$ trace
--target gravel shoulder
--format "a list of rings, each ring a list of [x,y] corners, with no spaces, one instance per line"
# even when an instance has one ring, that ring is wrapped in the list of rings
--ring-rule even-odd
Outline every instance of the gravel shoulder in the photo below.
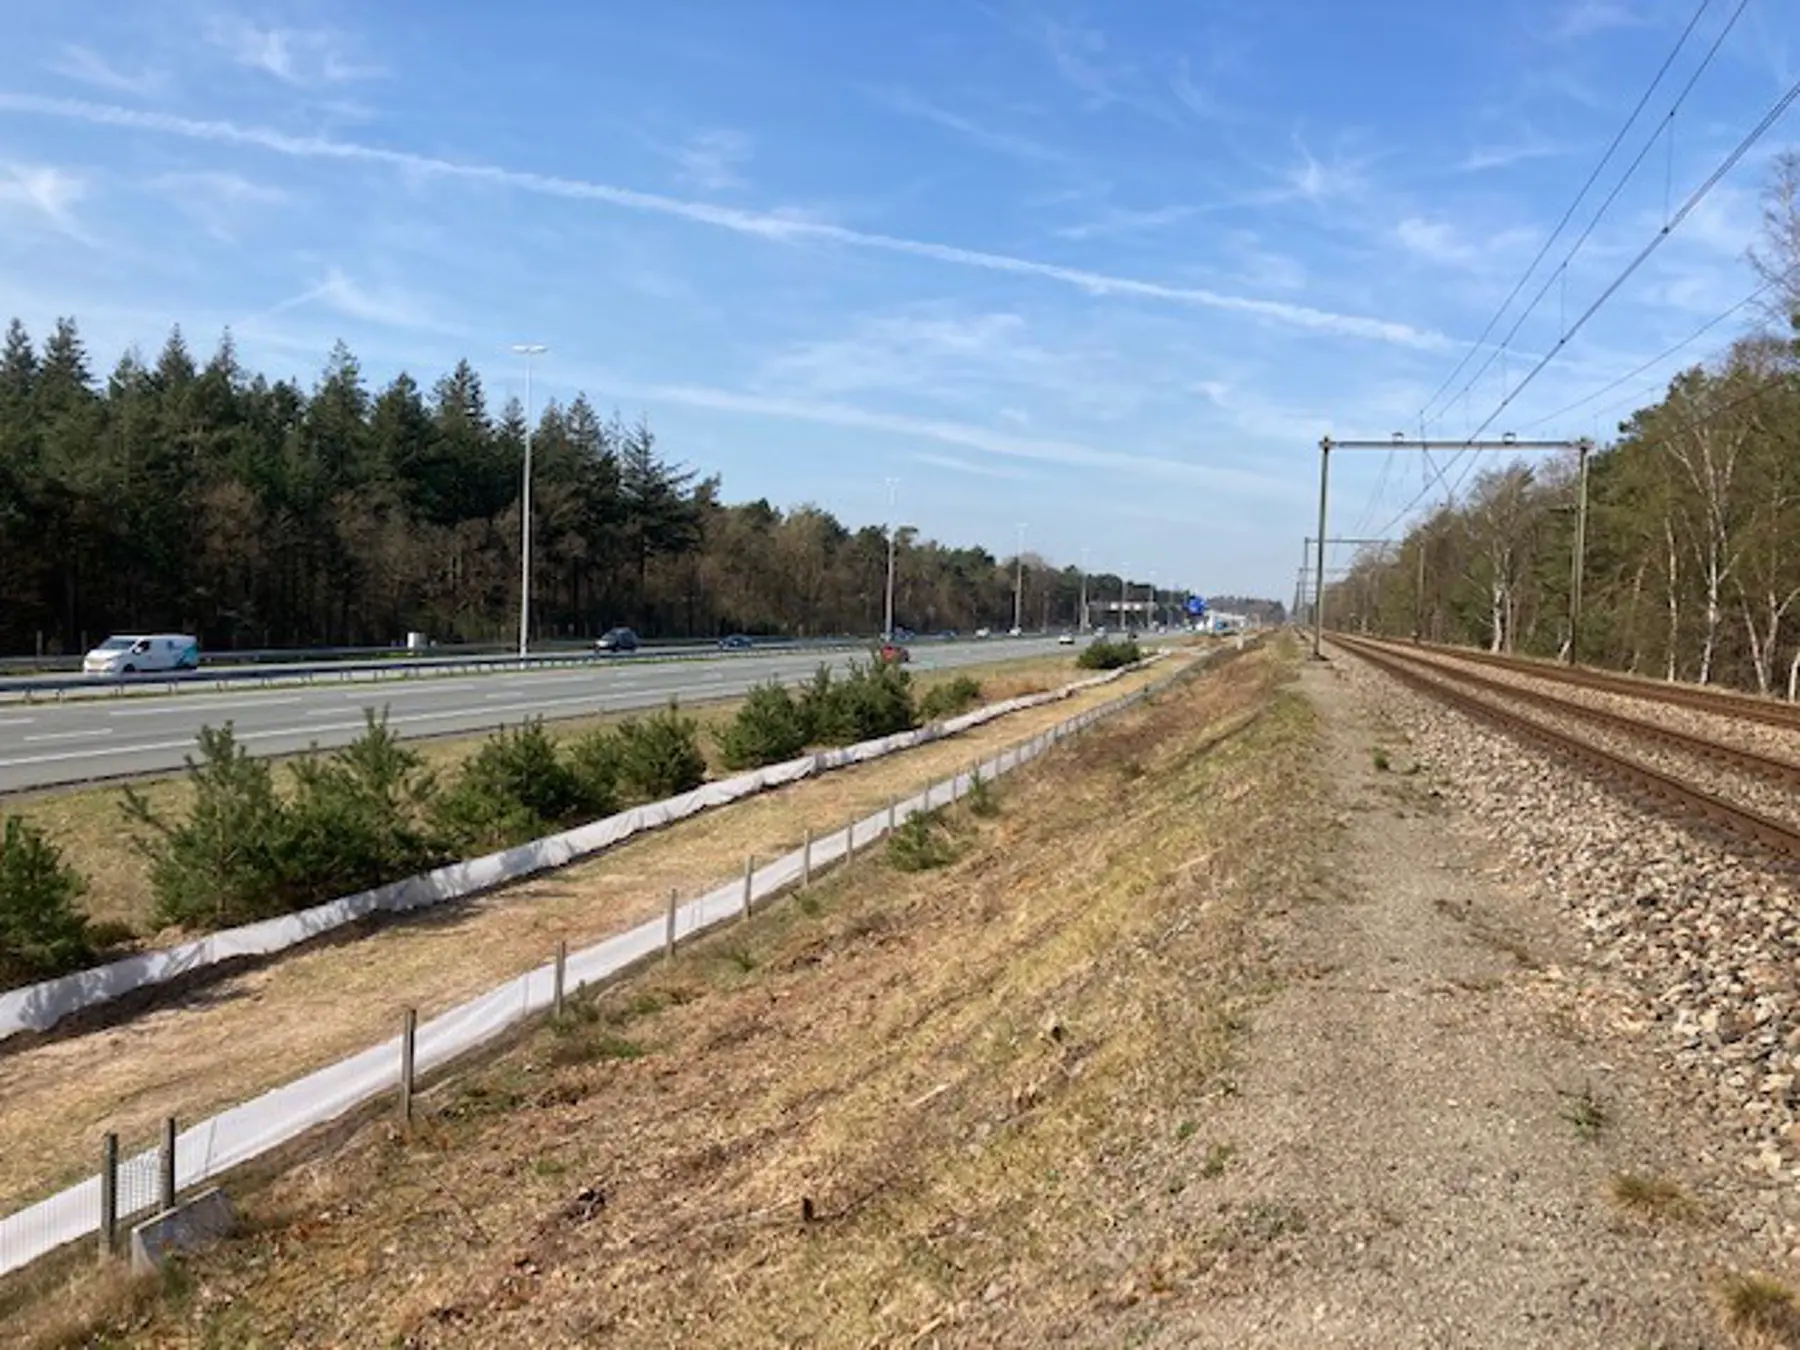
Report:
[[[1286,979],[1247,1035],[1237,1089],[1213,1124],[1230,1156],[1216,1185],[1224,1252],[1212,1275],[1223,1298],[1165,1324],[1153,1343],[1261,1346],[1706,1346],[1722,1340],[1714,1293],[1719,1272],[1755,1261],[1756,1247],[1715,1221],[1716,1198],[1687,1170],[1683,1124],[1671,1119],[1651,1062],[1627,1044],[1584,1032],[1577,1007],[1592,996],[1577,929],[1514,881],[1513,869],[1461,829],[1457,813],[1404,752],[1405,735],[1388,719],[1397,689],[1379,676],[1351,677],[1347,659],[1306,669],[1301,683],[1322,714],[1322,770],[1332,800],[1329,886],[1278,922]]]

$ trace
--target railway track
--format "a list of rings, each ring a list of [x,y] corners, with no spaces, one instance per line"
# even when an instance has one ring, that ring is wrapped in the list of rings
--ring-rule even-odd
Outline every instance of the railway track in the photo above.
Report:
[[[1792,730],[1800,730],[1800,706],[1754,695],[1677,682],[1660,681],[1581,666],[1567,666],[1540,660],[1428,642],[1417,650],[1525,674],[1544,680],[1691,709]],[[1334,640],[1350,645],[1344,638],[1334,636]]]
[[[1595,744],[1501,704],[1469,688],[1554,709],[1557,716],[1577,717],[1619,732],[1673,746],[1789,786],[1800,783],[1800,766],[1652,725],[1633,718],[1559,700],[1540,691],[1526,691],[1435,662],[1424,656],[1355,638],[1334,636],[1332,641],[1413,688],[1511,736],[1533,742],[1677,816],[1700,819],[1789,859],[1800,859],[1800,828],[1691,784],[1674,775]]]

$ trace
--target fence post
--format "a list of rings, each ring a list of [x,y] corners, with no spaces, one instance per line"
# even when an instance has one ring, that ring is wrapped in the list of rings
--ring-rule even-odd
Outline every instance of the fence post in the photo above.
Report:
[[[101,1210],[99,1234],[99,1259],[103,1263],[110,1259],[116,1251],[118,1212],[119,1135],[109,1131],[104,1137],[101,1175]]]
[[[566,970],[568,946],[566,938],[557,943],[554,967],[553,1016],[560,1020],[564,1012]]]
[[[412,1114],[412,1100],[415,1072],[415,1051],[417,1020],[417,1010],[409,1006],[404,1012],[401,1040],[401,1056],[399,1094],[399,1113],[403,1125],[410,1125]]]
[[[676,942],[677,888],[671,887],[668,894],[665,935],[665,959],[673,959]]]
[[[809,887],[811,880],[813,832],[810,826],[805,831],[802,850],[801,888]]]
[[[846,825],[846,862],[853,861],[855,854],[855,838],[854,831],[856,822],[853,814]]]
[[[897,822],[897,797],[891,795],[888,802],[887,821],[887,827],[889,834],[895,830]]]
[[[755,862],[754,854],[746,857],[743,881],[742,904],[742,918],[748,921],[752,911],[752,890]]]
[[[174,1208],[176,1195],[176,1161],[175,1157],[177,1128],[176,1118],[172,1116],[164,1119],[162,1141],[159,1160],[160,1166],[159,1211],[165,1212]]]

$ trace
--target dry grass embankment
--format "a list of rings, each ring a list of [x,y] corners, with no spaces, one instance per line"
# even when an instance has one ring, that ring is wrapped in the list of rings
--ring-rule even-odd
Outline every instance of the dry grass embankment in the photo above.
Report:
[[[410,1137],[375,1123],[337,1151],[239,1193],[246,1235],[154,1282],[126,1287],[88,1275],[12,1311],[15,1328],[43,1344],[652,1345],[1129,1343],[1169,1300],[1180,1300],[1221,1150],[1206,1130],[1211,1101],[1229,1090],[1233,1036],[1268,978],[1254,920],[1304,883],[1296,818],[1311,798],[1312,713],[1285,684],[1293,654],[1286,646],[1237,659],[1092,732],[997,786],[998,816],[951,815],[958,860],[943,870],[908,874],[871,861],[602,995],[588,1009],[435,1089]]]
[[[93,1171],[102,1134],[118,1131],[128,1147],[149,1147],[166,1114],[191,1122],[393,1035],[407,1005],[427,1018],[549,959],[560,939],[576,949],[662,913],[670,888],[692,896],[734,874],[752,852],[767,857],[798,846],[806,828],[821,833],[968,764],[1162,673],[1154,668],[1085,694],[997,720],[970,733],[763,794],[645,835],[576,865],[458,904],[342,931],[340,937],[216,979],[196,989],[161,996],[153,1006],[95,1029],[0,1054],[0,1211],[13,1208]],[[1008,683],[989,678],[997,697]]]

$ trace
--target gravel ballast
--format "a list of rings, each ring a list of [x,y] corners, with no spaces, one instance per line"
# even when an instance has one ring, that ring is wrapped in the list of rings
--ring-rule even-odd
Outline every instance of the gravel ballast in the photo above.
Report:
[[[1380,700],[1395,769],[1413,769],[1449,807],[1454,827],[1493,853],[1504,876],[1527,897],[1553,905],[1582,937],[1589,976],[1576,1010],[1585,1035],[1619,1039],[1643,1051],[1667,1097],[1689,1113],[1693,1162],[1705,1175],[1727,1225],[1767,1245],[1770,1259],[1800,1261],[1800,1089],[1800,911],[1794,866],[1707,829],[1677,824],[1532,746],[1512,740],[1402,685],[1339,649],[1333,664],[1365,699]],[[1773,728],[1736,724],[1734,742],[1768,753],[1792,753],[1797,737]],[[1666,721],[1720,740],[1720,718],[1670,709]],[[1687,757],[1633,748],[1634,757],[1702,777]],[[1644,701],[1589,693],[1582,701],[1643,717]],[[1734,776],[1732,797],[1770,806],[1775,790],[1750,791]],[[1570,727],[1591,740],[1594,729]]]

